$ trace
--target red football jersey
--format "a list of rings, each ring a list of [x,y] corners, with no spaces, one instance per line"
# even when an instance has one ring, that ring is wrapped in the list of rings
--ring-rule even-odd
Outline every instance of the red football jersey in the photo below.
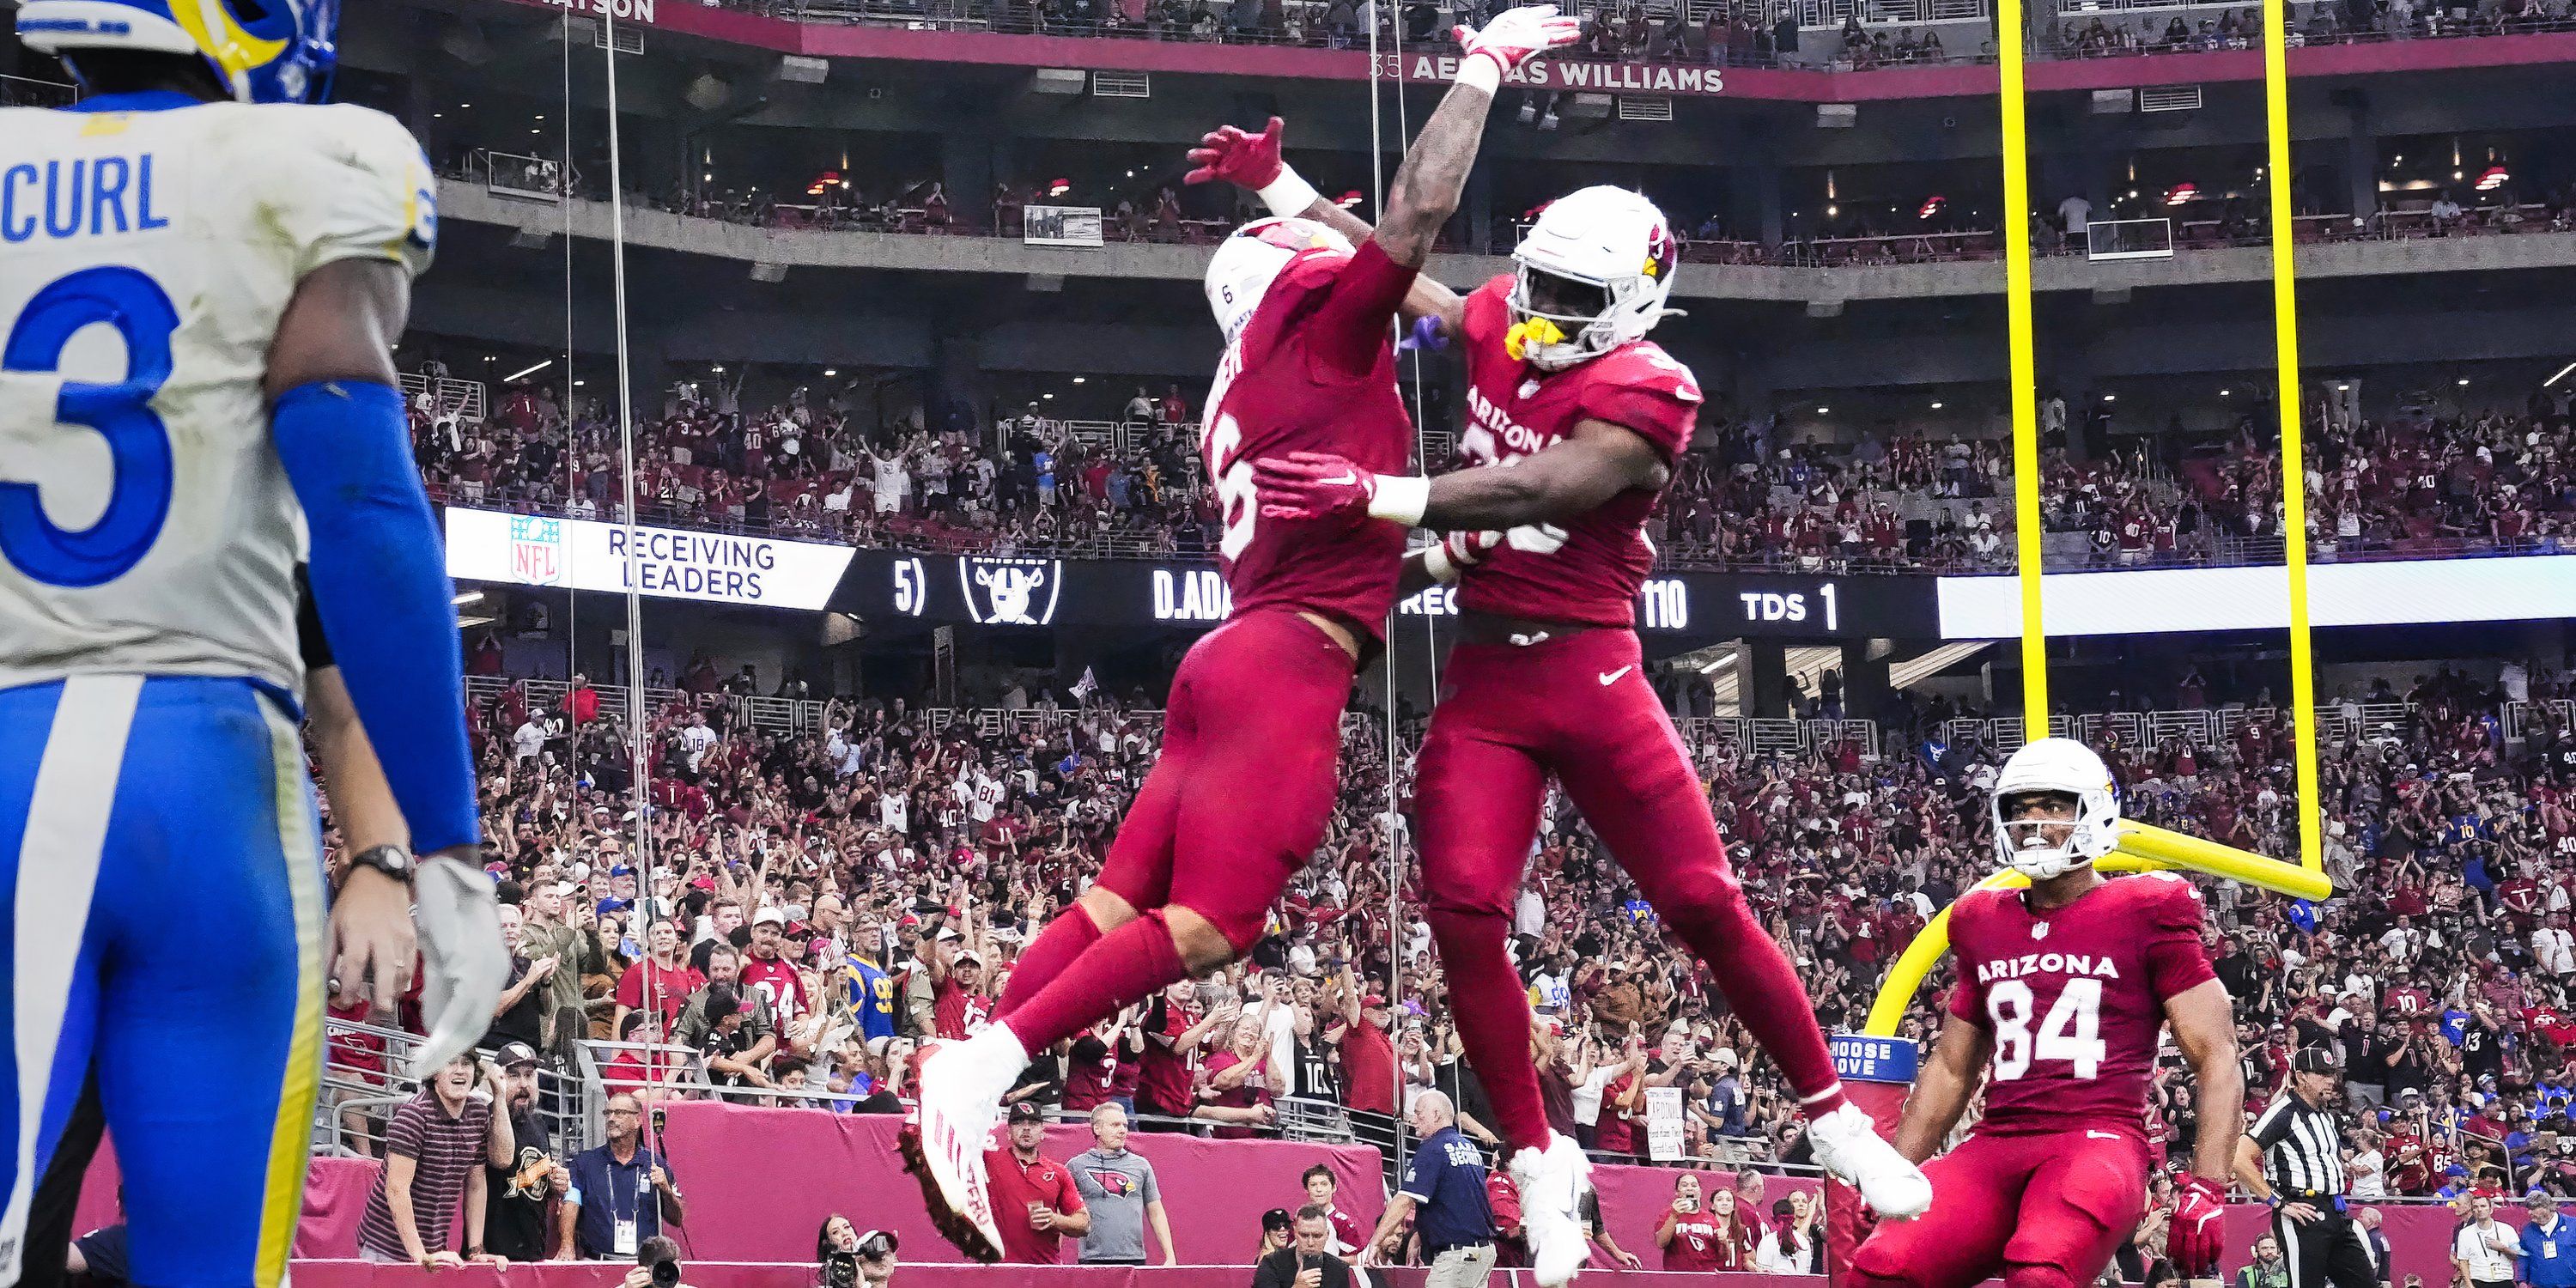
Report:
[[[758,992],[768,1001],[774,1022],[783,1028],[803,1016],[809,1008],[810,1000],[806,997],[802,981],[795,968],[782,958],[765,959],[748,955],[741,963],[738,992]]]
[[[1270,606],[1327,613],[1378,636],[1391,607],[1406,536],[1402,525],[1357,516],[1295,521],[1261,517],[1253,480],[1253,461],[1301,450],[1337,454],[1374,473],[1404,474],[1410,462],[1413,428],[1398,393],[1391,328],[1397,308],[1417,276],[1370,241],[1352,255],[1306,251],[1282,270],[1220,362],[1210,393],[1200,446],[1224,513],[1220,562],[1235,614]]]
[[[2113,879],[2061,909],[2036,916],[2019,890],[1975,891],[1954,906],[1949,930],[1961,977],[1949,1005],[1952,1017],[1989,1029],[1995,1041],[1980,1132],[2026,1133],[2094,1126],[2138,1133],[2168,999],[2215,976],[2201,939],[2204,915],[2199,892],[2186,880],[2161,872]]]
[[[1508,464],[1543,450],[1566,437],[1587,417],[1619,425],[1645,436],[1670,467],[1689,444],[1702,395],[1692,373],[1650,341],[1639,340],[1560,372],[1547,373],[1510,356],[1504,344],[1511,322],[1508,300],[1514,278],[1503,274],[1466,298],[1462,326],[1469,383],[1458,454],[1472,465]],[[1464,609],[1534,619],[1623,627],[1633,625],[1635,600],[1656,556],[1643,528],[1660,505],[1661,491],[1630,489],[1563,527],[1568,537],[1553,554],[1499,548],[1462,574],[1457,602]]]

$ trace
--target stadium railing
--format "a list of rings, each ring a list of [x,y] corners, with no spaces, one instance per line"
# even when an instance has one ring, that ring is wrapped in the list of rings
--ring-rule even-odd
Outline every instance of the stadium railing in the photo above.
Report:
[[[2560,728],[2576,727],[2576,701],[2562,699],[2547,701],[2514,701],[2506,704],[2504,717],[2505,731],[2508,738],[2523,739],[2553,719]]]
[[[1675,721],[1693,746],[1722,746],[1749,755],[1804,755],[1854,743],[1863,759],[1876,760],[1882,753],[1882,733],[1876,721],[1861,719],[1808,719],[1693,716]],[[747,727],[764,732],[807,733],[823,731],[830,703],[823,700],[690,693],[672,688],[646,688],[644,695],[648,714],[664,712],[676,705],[729,712]],[[932,707],[919,710],[926,728],[935,733],[963,723],[987,738],[1023,733],[1055,734],[1070,731],[1102,710],[1058,707],[1017,709]],[[516,686],[532,712],[560,710],[571,685],[559,680],[472,675],[464,680],[469,703],[496,702]],[[1122,708],[1110,713],[1116,720],[1158,731],[1165,713],[1155,708]],[[604,713],[623,714],[628,700],[625,685],[590,685]],[[1368,737],[1379,727],[1369,713],[1347,710],[1342,717],[1345,738]]]
[[[442,418],[452,415],[463,421],[480,423],[487,417],[487,388],[483,382],[443,377],[434,379],[424,372],[398,372],[398,383],[408,398],[426,394],[433,395],[432,418]]]
[[[323,1068],[313,1128],[313,1152],[320,1157],[382,1157],[386,1130],[392,1111],[418,1094],[421,1083],[406,1072],[423,1039],[417,1034],[364,1022],[326,1018]],[[574,1140],[586,1105],[582,1082],[541,1063],[538,1072],[536,1108],[557,1141]],[[491,1059],[493,1051],[477,1050],[478,1058]]]
[[[0,75],[0,108],[22,107],[52,109],[69,107],[80,100],[80,91],[76,84],[12,75]]]
[[[2233,737],[2247,722],[2285,719],[2286,713],[2273,708],[2214,708],[2115,712],[2051,716],[2050,736],[2070,737],[2097,744],[2114,735],[2127,747],[2151,749],[2175,737],[2204,750]],[[2339,745],[2389,727],[2412,732],[2417,712],[2413,703],[2319,703],[2315,716],[2319,735],[2327,745]],[[2017,749],[2026,741],[2022,717],[1957,718],[1943,723],[1943,734],[1956,745],[1972,742],[2001,753]]]

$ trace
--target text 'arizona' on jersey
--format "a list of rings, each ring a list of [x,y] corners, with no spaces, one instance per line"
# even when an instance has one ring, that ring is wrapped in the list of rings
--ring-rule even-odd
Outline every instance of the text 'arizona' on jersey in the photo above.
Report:
[[[302,513],[272,444],[262,377],[279,322],[302,277],[326,263],[358,257],[397,261],[416,274],[428,265],[436,234],[433,180],[416,142],[391,117],[360,107],[217,103],[129,113],[0,109],[0,565],[0,689],[95,672],[242,677],[300,691],[293,570],[302,553]]]
[[[1692,437],[1702,394],[1691,371],[1650,340],[1637,339],[1554,373],[1512,355],[1508,346],[1514,276],[1503,274],[1466,297],[1461,321],[1468,378],[1458,451],[1465,465],[1508,465],[1565,439],[1586,418],[1618,425],[1644,436],[1669,467],[1677,463]],[[1578,519],[1562,525],[1568,535],[1560,548],[1546,553],[1503,546],[1463,572],[1456,601],[1462,609],[1515,617],[1621,627],[1633,625],[1636,597],[1656,558],[1644,526],[1660,506],[1661,492],[1638,488],[1621,493]]]
[[[1240,274],[1213,263],[1209,275],[1211,296],[1256,289],[1248,310],[1228,315],[1229,300],[1214,298],[1231,338],[1210,390],[1201,447],[1224,513],[1220,559],[1235,614],[1269,606],[1327,614],[1381,638],[1406,540],[1404,526],[1383,520],[1341,516],[1305,521],[1262,517],[1254,483],[1254,460],[1301,451],[1336,453],[1368,471],[1401,472],[1409,463],[1412,427],[1397,390],[1391,328],[1395,313],[1418,273],[1391,260],[1373,240],[1351,251],[1331,231],[1301,219],[1259,220],[1233,235],[1219,253],[1248,261]],[[1295,256],[1283,268],[1259,262],[1284,253]]]
[[[2111,879],[2067,905],[2036,913],[2021,889],[1971,892],[1951,911],[1950,936],[1960,979],[1949,1003],[1952,1016],[1988,1030],[1994,1045],[1979,1132],[2059,1132],[2074,1127],[2139,1131],[2168,999],[2215,977],[2201,937],[2204,918],[2201,896],[2191,883],[2166,872]]]

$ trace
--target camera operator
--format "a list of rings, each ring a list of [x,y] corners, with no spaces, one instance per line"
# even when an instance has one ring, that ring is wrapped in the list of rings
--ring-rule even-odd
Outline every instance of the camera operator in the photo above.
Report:
[[[681,1278],[680,1250],[676,1241],[666,1236],[658,1235],[645,1239],[638,1245],[637,1264],[625,1276],[620,1288],[691,1288]]]
[[[876,1230],[859,1233],[846,1218],[836,1214],[828,1219],[818,1235],[817,1284],[822,1288],[883,1288],[892,1278],[896,1265],[899,1240],[892,1232]]]

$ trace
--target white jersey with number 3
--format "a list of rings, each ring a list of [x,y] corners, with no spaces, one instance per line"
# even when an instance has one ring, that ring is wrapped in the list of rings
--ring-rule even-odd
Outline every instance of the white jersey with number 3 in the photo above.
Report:
[[[299,691],[294,568],[303,553],[302,515],[272,444],[262,379],[279,321],[304,275],[347,258],[390,259],[416,274],[428,265],[435,237],[434,181],[416,143],[392,117],[354,106],[217,104],[111,114],[0,108],[0,689],[86,673],[240,676]]]

